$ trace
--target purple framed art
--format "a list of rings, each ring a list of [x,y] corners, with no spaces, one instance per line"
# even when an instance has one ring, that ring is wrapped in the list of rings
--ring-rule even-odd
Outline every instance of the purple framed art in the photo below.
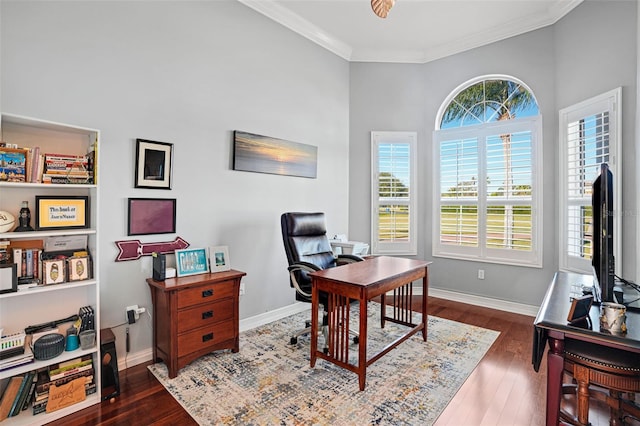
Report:
[[[128,227],[127,236],[172,233],[176,233],[176,199],[140,198],[128,198]]]

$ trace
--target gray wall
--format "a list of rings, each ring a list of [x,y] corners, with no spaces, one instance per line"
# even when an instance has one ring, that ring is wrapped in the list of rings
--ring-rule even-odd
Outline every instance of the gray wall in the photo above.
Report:
[[[558,246],[557,179],[558,109],[620,86],[623,86],[623,211],[635,211],[635,158],[636,12],[636,2],[597,2],[587,1],[553,26],[422,65],[406,65],[371,63],[351,63],[350,176],[350,234],[353,239],[369,241],[370,237],[370,217],[361,206],[370,204],[370,130],[418,131],[420,225],[417,257],[434,261],[430,277],[431,287],[535,306],[539,304],[558,265]],[[432,168],[434,163],[432,136],[438,109],[447,96],[459,85],[475,77],[489,74],[503,74],[518,78],[530,87],[537,99],[543,119],[544,196],[543,211],[543,269],[436,258],[432,258]],[[629,216],[623,222],[624,275],[634,279],[636,254],[635,217]],[[477,280],[478,269],[485,269],[485,280]]]
[[[47,120],[101,129],[100,185],[100,240],[102,326],[112,326],[125,321],[125,306],[133,304],[150,307],[150,295],[145,279],[151,275],[151,258],[115,263],[117,251],[114,241],[139,238],[126,236],[127,197],[177,197],[177,234],[195,246],[228,245],[232,267],[246,272],[246,295],[241,297],[240,314],[242,319],[294,303],[294,291],[290,289],[278,218],[283,211],[326,211],[329,233],[348,233],[348,169],[349,63],[234,0],[207,2],[2,2],[1,87],[3,111]],[[318,146],[318,179],[311,179],[231,171],[232,130],[242,130]],[[174,143],[173,190],[133,189],[136,137]],[[149,317],[143,316],[142,323],[131,328],[133,353],[152,347]],[[175,235],[141,236],[146,242],[171,241]],[[124,354],[124,328],[115,330],[119,349]]]

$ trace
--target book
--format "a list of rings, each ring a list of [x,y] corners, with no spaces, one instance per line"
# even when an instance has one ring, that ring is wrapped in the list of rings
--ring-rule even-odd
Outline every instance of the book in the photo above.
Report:
[[[13,376],[4,392],[0,401],[0,422],[9,417],[9,413],[16,398],[20,389],[23,380],[23,376]]]
[[[93,369],[92,358],[90,354],[82,357],[71,360],[61,363],[57,365],[52,365],[49,370],[49,379],[53,381],[59,379],[72,375],[76,373]]]
[[[22,409],[21,410],[23,411],[27,409],[33,399],[35,392],[35,388],[37,380],[37,372],[33,370],[32,379],[30,385],[23,403]]]
[[[19,390],[16,396],[9,412],[8,417],[12,417],[20,413],[32,381],[33,379],[34,372],[30,371],[24,375],[20,385]]]
[[[32,414],[35,415],[45,412],[47,407],[48,402],[48,398],[47,398],[33,404],[32,409]],[[92,394],[96,393],[97,389],[95,383],[85,384],[85,396],[88,396]]]
[[[50,380],[47,373],[45,371],[44,377],[38,374],[38,379],[36,385],[36,392],[40,395],[45,394],[52,385],[60,386],[80,377],[87,377],[92,379],[94,372],[92,368],[87,370],[81,371],[59,379],[54,380]]]

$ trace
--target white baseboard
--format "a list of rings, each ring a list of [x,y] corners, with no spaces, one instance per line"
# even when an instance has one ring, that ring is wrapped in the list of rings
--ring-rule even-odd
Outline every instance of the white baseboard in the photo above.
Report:
[[[536,317],[539,307],[480,296],[472,295],[435,288],[429,288],[429,296],[503,311]],[[310,304],[301,302],[296,303],[261,314],[240,320],[239,327],[240,332],[246,331],[286,317],[301,312],[310,311]],[[118,360],[118,367],[121,372],[128,368],[152,360],[153,352],[151,348],[137,352],[127,354],[127,356]],[[421,287],[416,286],[413,290],[413,295],[421,295],[422,291]]]
[[[539,306],[528,305],[480,296],[456,292],[441,289],[431,288],[429,290],[429,296],[484,307],[519,314],[535,317],[539,311]],[[414,294],[422,294],[422,288],[414,288]]]

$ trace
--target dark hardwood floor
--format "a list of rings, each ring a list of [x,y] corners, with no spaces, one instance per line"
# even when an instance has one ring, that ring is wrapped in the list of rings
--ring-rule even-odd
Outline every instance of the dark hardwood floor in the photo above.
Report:
[[[533,317],[510,313],[429,297],[429,314],[435,316],[499,331],[500,336],[436,422],[437,426],[484,425],[545,425],[546,372],[546,359],[538,373],[533,370],[531,360]],[[170,395],[148,370],[145,363],[120,372],[121,394],[113,403],[106,401],[49,424],[65,426],[88,425],[190,425],[196,424],[186,412]],[[609,424],[605,416],[596,413],[591,420],[594,426]],[[421,297],[414,297],[419,305]],[[420,306],[414,304],[414,309],[419,310]]]

